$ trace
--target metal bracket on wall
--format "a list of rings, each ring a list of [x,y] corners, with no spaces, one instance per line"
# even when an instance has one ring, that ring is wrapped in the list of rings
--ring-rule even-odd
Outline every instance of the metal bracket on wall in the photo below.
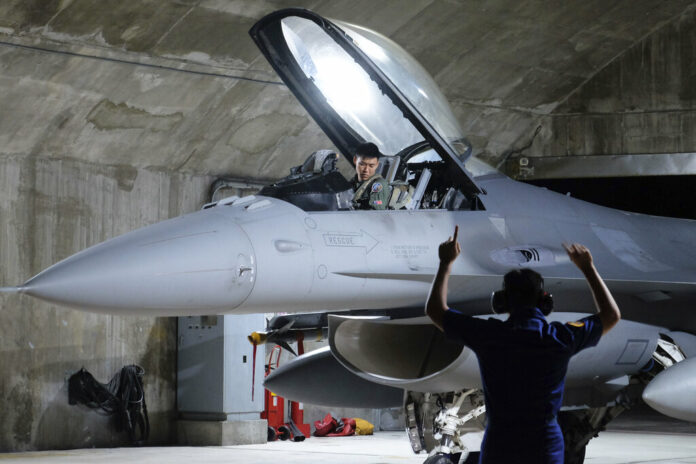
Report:
[[[664,153],[662,154],[589,155],[544,156],[533,157],[529,156],[518,157],[509,159],[504,163],[503,171],[516,180],[585,178],[620,177],[687,175],[696,175],[696,153]]]

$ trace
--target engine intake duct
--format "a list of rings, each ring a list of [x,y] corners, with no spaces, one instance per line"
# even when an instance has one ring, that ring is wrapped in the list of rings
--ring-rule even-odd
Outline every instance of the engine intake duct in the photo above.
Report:
[[[472,352],[461,345],[446,340],[443,334],[425,317],[396,320],[391,320],[384,318],[360,318],[331,315],[329,319],[329,341],[333,355],[351,372],[373,382],[399,386],[407,390],[420,391],[440,391],[444,387],[449,387],[454,390],[464,385],[474,387],[480,386],[477,361]]]
[[[431,392],[457,391],[465,388],[481,388],[480,372],[476,356],[469,348],[447,341],[442,333],[425,317],[394,320],[383,318],[361,318],[332,315],[329,319],[329,341],[333,355],[351,372],[373,382],[402,388],[410,391]],[[612,337],[603,337],[596,348],[582,351],[570,360],[565,387],[585,392],[596,391],[587,387],[589,378],[593,387],[614,391],[612,382],[640,372],[649,360],[656,347],[660,328],[630,321],[622,320],[612,332]],[[588,315],[579,313],[553,313],[548,320],[565,323],[579,320]],[[591,398],[572,395],[570,405],[587,405]],[[486,316],[478,316],[504,319],[506,316]]]

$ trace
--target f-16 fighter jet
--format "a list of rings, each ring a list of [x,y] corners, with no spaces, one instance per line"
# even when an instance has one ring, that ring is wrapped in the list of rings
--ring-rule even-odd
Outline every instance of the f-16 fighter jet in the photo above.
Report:
[[[438,265],[437,246],[458,225],[462,253],[453,265],[448,302],[463,313],[492,318],[489,301],[507,270],[524,267],[539,271],[560,310],[548,319],[572,323],[595,308],[582,275],[569,260],[561,243],[583,243],[592,250],[595,262],[621,308],[623,319],[609,337],[571,360],[560,421],[564,431],[567,463],[583,462],[586,442],[617,414],[642,396],[657,411],[686,420],[696,421],[696,360],[696,283],[696,221],[640,215],[606,208],[514,181],[470,155],[472,150],[448,103],[428,73],[396,43],[374,31],[352,24],[329,20],[307,10],[287,9],[263,17],[249,33],[281,78],[334,144],[337,152],[313,147],[307,161],[281,180],[262,189],[258,195],[220,200],[198,211],[113,238],[59,262],[12,290],[78,309],[113,314],[148,314],[154,316],[237,314],[274,311],[292,313],[267,330],[283,329],[283,334],[328,326],[329,347],[303,355],[275,371],[265,382],[274,392],[291,399],[328,405],[375,407],[404,405],[413,451],[429,451],[428,462],[445,462],[458,453],[467,453],[470,434],[482,429],[484,411],[476,357],[465,347],[447,341],[423,314],[423,305]],[[392,190],[385,210],[353,210],[351,183],[335,167],[338,155],[351,162],[357,146],[373,142],[383,155],[378,170]],[[312,374],[319,368],[332,373],[313,385]]]

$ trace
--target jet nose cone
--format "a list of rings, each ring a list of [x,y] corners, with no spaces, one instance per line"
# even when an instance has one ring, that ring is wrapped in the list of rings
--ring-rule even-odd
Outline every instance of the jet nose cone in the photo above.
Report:
[[[76,254],[48,268],[25,283],[24,292],[55,303],[92,311],[162,315],[178,315],[209,314],[233,309],[245,301],[254,284],[255,262],[252,246],[244,231],[232,221],[211,210],[204,210],[149,226],[107,241]]]
[[[696,421],[696,404],[693,400],[696,389],[696,358],[689,358],[670,367],[658,374],[645,388],[642,395],[643,400],[651,407],[659,412],[668,416],[687,421]]]

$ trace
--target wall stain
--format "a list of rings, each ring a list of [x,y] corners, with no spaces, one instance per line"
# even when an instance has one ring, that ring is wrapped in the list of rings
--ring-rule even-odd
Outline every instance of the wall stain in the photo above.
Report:
[[[138,175],[138,171],[135,167],[127,165],[117,165],[110,169],[108,168],[104,171],[112,171],[103,175],[114,178],[116,181],[119,188],[124,191],[131,192],[133,188]]]
[[[115,103],[107,99],[103,99],[91,110],[86,119],[100,130],[146,129],[155,132],[160,132],[172,130],[175,127],[183,120],[183,114],[180,112],[164,115],[153,114],[141,109],[136,108],[129,106],[125,103]]]
[[[278,144],[281,139],[286,136],[296,136],[309,124],[309,120],[305,117],[286,114],[275,113],[271,113],[256,117],[244,122],[232,135],[228,140],[227,144],[237,148],[246,153],[254,154],[261,153]]]
[[[9,395],[9,403],[15,405],[16,416],[14,420],[13,429],[14,438],[17,443],[27,444],[31,443],[33,418],[33,404],[31,392],[29,390],[29,385],[24,381],[13,388]]]
[[[7,26],[18,29],[22,31],[28,31],[35,27],[45,25],[56,13],[60,7],[60,0],[25,0],[20,2],[16,2],[5,9],[0,17],[0,26]]]
[[[38,269],[41,265],[38,261],[37,247],[34,246],[34,240],[37,235],[37,229],[36,198],[34,194],[36,189],[37,167],[37,159],[31,155],[25,159],[20,168],[20,175],[18,201],[23,207],[16,212],[17,222],[21,225],[19,234],[18,232],[19,248],[24,251],[20,254],[20,268],[25,275],[32,275],[34,270]]]
[[[176,370],[167,368],[168,365],[176,365],[176,352],[177,344],[176,340],[177,324],[177,318],[171,317],[160,317],[155,319],[155,324],[151,327],[148,336],[144,353],[140,361],[140,365],[149,373],[154,377],[158,378],[173,389],[176,389]],[[155,382],[154,378],[151,382]]]

